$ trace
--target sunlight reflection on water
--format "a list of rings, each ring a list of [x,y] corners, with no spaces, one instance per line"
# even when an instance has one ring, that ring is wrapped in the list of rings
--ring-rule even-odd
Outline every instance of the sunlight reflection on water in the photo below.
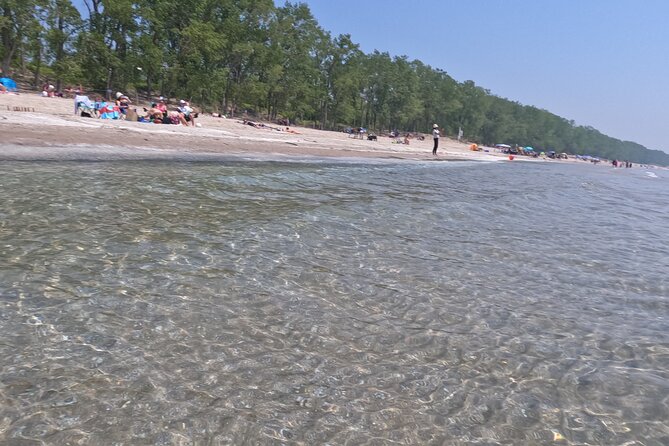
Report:
[[[111,162],[107,163],[5,163],[0,167],[3,202],[0,227],[1,294],[0,441],[30,444],[237,444],[241,443],[370,444],[397,442],[408,444],[554,444],[556,440],[576,444],[665,444],[669,439],[669,342],[667,316],[667,179],[648,177],[640,170],[516,164],[406,163],[391,165],[338,164]]]

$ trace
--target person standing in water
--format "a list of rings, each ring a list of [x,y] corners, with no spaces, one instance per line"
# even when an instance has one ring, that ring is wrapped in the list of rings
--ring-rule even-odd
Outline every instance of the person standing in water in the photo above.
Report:
[[[439,129],[437,124],[433,124],[433,130],[432,132],[434,143],[432,154],[436,156],[439,143],[439,138],[440,134]]]

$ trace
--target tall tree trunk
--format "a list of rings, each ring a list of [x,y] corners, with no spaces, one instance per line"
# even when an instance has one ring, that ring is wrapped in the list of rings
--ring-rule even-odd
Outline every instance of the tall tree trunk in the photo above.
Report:
[[[8,24],[8,26],[3,27],[1,35],[2,45],[4,49],[4,56],[2,60],[2,70],[6,77],[10,75],[11,61],[13,57],[16,46],[16,40],[12,38],[12,32],[13,20],[10,8],[5,5],[3,17]]]
[[[56,48],[55,61],[57,68],[56,72],[57,76],[56,81],[56,91],[61,93],[62,89],[62,79],[61,66],[64,56],[65,51],[64,46],[65,43],[62,37],[65,24],[61,14],[57,19],[57,27],[61,37]]]
[[[147,73],[147,96],[149,99],[149,101],[151,101],[152,93],[152,88],[153,88],[152,84],[152,80],[151,75]]]
[[[25,76],[26,70],[27,72],[26,65],[26,61],[25,57],[24,50],[23,48],[20,48],[19,55],[18,53],[20,70],[22,76]]]
[[[323,115],[321,123],[321,130],[322,130],[327,126],[328,112],[328,106],[327,101],[324,101],[323,111]]]
[[[106,84],[106,89],[107,99],[110,100],[112,99],[112,89],[113,69],[109,68],[107,81]]]
[[[39,78],[41,70],[41,50],[35,60],[35,70],[33,80],[33,87],[38,89],[39,85]]]

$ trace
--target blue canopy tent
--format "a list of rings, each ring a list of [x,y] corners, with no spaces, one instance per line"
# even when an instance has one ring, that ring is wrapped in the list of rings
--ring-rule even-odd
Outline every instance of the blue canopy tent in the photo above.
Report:
[[[1,78],[0,79],[0,84],[1,84],[9,91],[17,91],[17,85],[15,81],[12,79],[3,77]]]

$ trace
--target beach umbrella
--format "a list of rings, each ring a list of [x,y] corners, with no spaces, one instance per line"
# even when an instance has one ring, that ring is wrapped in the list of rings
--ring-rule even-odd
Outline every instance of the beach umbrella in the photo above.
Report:
[[[512,146],[505,144],[496,144],[496,147],[505,148],[509,148]]]
[[[528,146],[523,149],[526,151],[534,151],[533,147]]]
[[[0,78],[0,84],[1,84],[7,88],[7,90],[11,91],[15,91],[17,90],[17,86],[16,82],[12,79],[3,77],[4,78]]]

